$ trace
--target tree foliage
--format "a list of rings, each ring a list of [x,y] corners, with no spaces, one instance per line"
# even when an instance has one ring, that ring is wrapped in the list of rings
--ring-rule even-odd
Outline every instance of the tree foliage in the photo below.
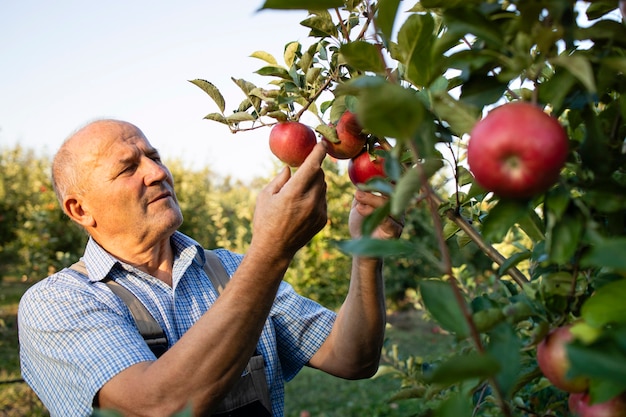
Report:
[[[370,147],[377,143],[385,147],[388,180],[371,182],[368,189],[390,195],[390,204],[365,223],[368,231],[385,215],[429,213],[427,234],[410,223],[401,242],[342,242],[340,246],[346,253],[374,253],[396,256],[396,274],[405,275],[401,267],[417,260],[432,267],[412,277],[426,311],[459,341],[447,356],[435,358],[428,365],[418,358],[398,359],[390,371],[402,379],[401,398],[418,396],[436,401],[437,416],[475,415],[561,415],[567,413],[566,395],[549,385],[537,368],[534,349],[549,329],[573,322],[577,339],[568,348],[573,373],[590,376],[592,401],[603,401],[626,389],[626,344],[626,315],[622,306],[626,268],[625,151],[626,28],[616,0],[600,0],[589,3],[571,0],[456,1],[422,0],[401,11],[399,0],[347,1],[323,5],[313,0],[296,2],[266,1],[264,9],[306,9],[307,17],[298,23],[310,29],[308,41],[286,41],[282,62],[262,50],[251,54],[265,63],[256,73],[267,77],[269,85],[260,87],[242,79],[233,79],[245,96],[233,114],[225,113],[225,98],[209,80],[192,80],[217,104],[219,112],[207,114],[206,119],[226,125],[232,132],[267,126],[282,120],[314,119],[319,134],[327,134],[344,110],[353,110],[370,136]],[[465,152],[472,127],[489,109],[514,100],[531,101],[559,120],[569,136],[569,157],[557,183],[546,192],[525,200],[504,200],[480,188],[465,165]],[[479,249],[482,256],[465,256]]]

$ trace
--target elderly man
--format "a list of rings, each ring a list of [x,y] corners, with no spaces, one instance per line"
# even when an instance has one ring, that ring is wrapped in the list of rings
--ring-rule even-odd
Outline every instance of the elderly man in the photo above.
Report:
[[[282,279],[293,257],[326,223],[326,185],[321,167],[326,147],[320,142],[295,174],[286,167],[260,192],[255,209],[250,246],[244,256],[222,249],[214,251],[231,278],[220,295],[205,271],[205,251],[197,242],[176,230],[183,221],[171,174],[140,129],[129,123],[116,120],[96,120],[77,131],[65,141],[53,161],[53,183],[63,211],[90,235],[82,260],[87,270],[65,268],[30,288],[21,300],[18,314],[22,370],[24,377],[54,416],[89,416],[93,408],[114,409],[127,416],[169,416],[190,406],[194,415],[237,415],[237,409],[223,409],[223,401],[249,371],[248,364],[252,356],[260,357],[269,399],[258,411],[244,411],[242,415],[283,415],[284,383],[306,365],[345,379],[369,378],[377,370],[384,333],[385,313],[381,258],[354,257],[349,292],[338,314],[300,295]],[[164,330],[167,340],[166,352],[157,357],[141,336],[126,303],[105,284],[112,280],[135,295]],[[383,203],[385,198],[357,190],[349,218],[351,237],[359,237],[362,219]],[[403,227],[389,218],[374,233],[374,237],[385,239],[398,237]]]

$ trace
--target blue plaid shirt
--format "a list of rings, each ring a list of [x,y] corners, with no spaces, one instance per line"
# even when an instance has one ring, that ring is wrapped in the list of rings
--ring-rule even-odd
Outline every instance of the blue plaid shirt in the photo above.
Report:
[[[93,240],[88,242],[83,258],[89,277],[70,269],[65,269],[32,286],[20,300],[18,322],[22,375],[49,410],[52,416],[89,416],[92,412],[93,399],[100,388],[115,375],[135,363],[156,360],[136,328],[128,307],[101,280],[108,276],[133,292],[155,317],[165,331],[171,347],[211,306],[218,295],[203,269],[204,257],[203,247],[178,231],[171,237],[175,253],[172,287],[149,275],[112,257]],[[282,282],[257,348],[264,357],[274,416],[282,416],[284,412],[284,382],[293,378],[319,348],[328,335],[335,318],[335,313],[304,297],[298,295],[289,284]],[[243,257],[222,248],[215,251],[231,276]]]

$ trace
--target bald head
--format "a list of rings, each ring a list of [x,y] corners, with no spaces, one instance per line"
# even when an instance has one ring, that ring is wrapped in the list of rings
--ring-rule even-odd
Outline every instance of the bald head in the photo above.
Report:
[[[128,122],[111,119],[101,119],[89,123],[76,131],[67,138],[61,146],[55,156],[52,163],[52,177],[53,185],[57,198],[65,211],[63,202],[66,196],[71,193],[83,193],[88,185],[89,169],[92,164],[92,155],[102,151],[113,135],[117,135],[126,130],[133,130],[143,135],[137,127]]]

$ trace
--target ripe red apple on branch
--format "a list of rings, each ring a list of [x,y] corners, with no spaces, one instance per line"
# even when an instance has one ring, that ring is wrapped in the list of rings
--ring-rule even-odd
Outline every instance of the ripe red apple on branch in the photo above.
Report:
[[[327,144],[327,154],[337,159],[349,159],[358,155],[363,149],[367,140],[367,135],[362,132],[362,127],[358,121],[356,115],[347,109],[339,119],[336,126],[336,131],[339,142],[333,142],[323,137]]]
[[[482,120],[478,121],[470,133],[468,148],[468,161],[469,167],[478,184],[499,196],[509,198],[529,198],[544,192],[557,181],[568,154],[568,138],[565,131],[556,118],[549,115],[534,104],[518,101],[502,105],[489,112]]]
[[[573,340],[573,336],[570,330],[572,325],[566,325],[554,329],[537,345],[537,361],[540,369],[546,378],[556,387],[560,389],[571,393],[582,392],[586,391],[589,386],[589,379],[580,376],[568,379],[567,374],[571,366],[567,356],[566,345]]]
[[[348,174],[350,179],[354,185],[364,184],[371,179],[375,177],[385,178],[386,176],[384,169],[384,159],[381,155],[376,155],[375,151],[382,148],[379,146],[374,146],[374,153],[370,154],[365,147],[360,154],[350,160],[348,164]]]
[[[588,393],[573,393],[569,395],[568,404],[570,410],[574,416],[581,417],[622,417],[626,416],[626,393],[623,393],[605,402],[600,403],[590,404],[590,397]]]
[[[293,121],[281,122],[275,125],[270,132],[269,139],[269,144],[271,152],[279,159],[286,164],[292,167],[299,167],[304,161],[314,147],[317,141],[315,133],[311,128],[301,122]]]

